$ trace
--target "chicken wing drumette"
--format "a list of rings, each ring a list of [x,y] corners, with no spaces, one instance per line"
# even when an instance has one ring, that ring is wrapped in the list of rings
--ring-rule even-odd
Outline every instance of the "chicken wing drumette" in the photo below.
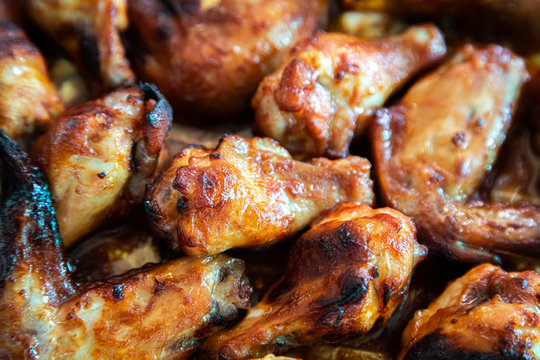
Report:
[[[16,138],[24,134],[31,134],[40,129],[45,129],[54,118],[62,112],[63,106],[56,90],[47,73],[45,63],[38,49],[30,42],[22,31],[10,22],[0,22],[0,129],[4,130],[11,137]]]
[[[135,205],[142,202],[146,184],[151,182],[155,175],[159,158],[172,117],[170,106],[153,85],[143,84],[139,87],[133,87],[116,91],[100,99],[71,108],[39,139],[33,151],[34,157],[48,178],[57,211],[60,230],[65,245],[70,245],[84,235],[98,227],[105,219],[115,213],[128,211]]]
[[[372,329],[381,327],[405,298],[413,269],[426,253],[425,247],[417,243],[415,227],[410,219],[397,211],[389,208],[373,210],[367,206],[346,204],[318,222],[296,242],[291,251],[283,277],[267,293],[260,303],[248,311],[246,317],[237,325],[208,339],[201,348],[202,355],[214,359],[247,359],[292,347],[313,344],[319,341],[343,341],[366,334]]]
[[[127,28],[126,0],[76,0],[72,1],[54,0],[26,0],[27,11],[31,19],[65,49],[78,64],[81,69],[88,77],[92,86],[99,92],[116,88],[122,85],[128,85],[133,83],[135,79],[125,55],[124,49],[118,32]]]
[[[428,308],[417,312],[404,332],[402,342],[403,348],[399,358],[408,360],[419,359],[441,360],[448,359],[540,359],[540,312],[539,308],[540,288],[540,275],[533,271],[517,273],[507,273],[494,265],[484,264],[474,268],[462,277],[452,282],[440,296],[430,304]]]
[[[491,169],[510,125],[513,112],[522,84],[529,77],[523,61],[507,49],[494,45],[475,47],[468,45],[461,49],[452,60],[414,85],[398,105],[378,112],[372,128],[372,143],[377,172],[383,194],[388,204],[414,218],[420,237],[431,247],[451,257],[466,261],[498,261],[497,252],[501,250],[534,254],[540,254],[540,211],[532,206],[489,204],[473,198],[486,173]]]
[[[446,51],[442,35],[437,28],[431,25],[412,27],[402,35],[380,39],[364,39],[337,33],[320,33],[296,46],[273,74],[266,77],[260,85],[252,103],[256,113],[256,131],[262,135],[276,139],[296,157],[301,158],[320,156],[342,157],[347,155],[350,142],[355,135],[363,131],[375,108],[382,105],[391,94],[410,77],[440,60]]]
[[[245,139],[239,136],[225,136],[215,150],[209,150],[199,147],[187,147],[174,158],[169,168],[156,179],[147,193],[145,207],[149,219],[156,231],[168,239],[173,247],[179,247],[189,255],[214,254],[236,247],[254,247],[289,238],[307,226],[322,213],[343,202],[352,202],[371,204],[373,200],[372,183],[369,177],[370,164],[365,158],[353,157],[332,161],[322,158],[306,163],[293,160],[286,150],[270,139],[264,138]]]
[[[80,288],[71,281],[62,248],[62,241],[56,224],[55,213],[47,186],[42,176],[26,155],[0,130],[0,152],[2,160],[2,189],[0,263],[0,356],[12,359],[59,358],[82,359],[147,359],[163,358],[187,359],[202,338],[209,334],[213,329],[236,316],[238,306],[247,306],[250,290],[245,276],[242,262],[224,255],[205,258],[184,258],[162,265],[149,266],[100,283],[90,283]]]
[[[157,84],[181,115],[212,117],[230,116],[246,112],[249,108],[249,102],[261,79],[275,67],[282,53],[292,47],[296,42],[309,36],[325,21],[328,8],[328,0],[268,0],[262,1],[234,0],[183,1],[179,0],[130,0],[128,9],[131,23],[136,30],[138,52],[142,46],[147,52],[134,57],[134,68],[142,79]]]

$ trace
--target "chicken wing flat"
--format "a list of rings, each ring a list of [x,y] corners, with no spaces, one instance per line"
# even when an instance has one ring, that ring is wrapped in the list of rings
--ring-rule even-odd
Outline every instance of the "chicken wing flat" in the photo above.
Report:
[[[436,360],[453,359],[540,359],[540,332],[539,321],[540,275],[532,270],[519,273],[507,273],[494,265],[484,264],[474,268],[462,277],[452,282],[440,296],[430,304],[428,308],[417,312],[403,334],[403,346],[399,360],[425,359]]]
[[[156,179],[147,193],[145,207],[149,220],[157,232],[168,239],[173,247],[179,247],[188,255],[214,254],[236,247],[254,247],[289,238],[307,226],[318,216],[340,203],[349,202],[368,204],[373,202],[372,182],[369,177],[371,164],[364,158],[353,157],[332,161],[322,158],[306,163],[293,160],[286,150],[270,139],[264,138],[245,139],[239,136],[225,136],[215,150],[209,150],[199,147],[187,147],[174,158],[169,168]]]
[[[208,358],[226,360],[251,358],[297,346],[314,344],[318,341],[333,342],[361,336],[373,329],[381,327],[405,298],[413,269],[425,256],[427,248],[417,243],[415,226],[410,219],[397,211],[389,208],[373,210],[369,206],[345,204],[314,225],[295,244],[291,251],[283,277],[267,293],[260,303],[248,311],[246,317],[234,327],[209,338],[201,348],[202,354]]]
[[[379,111],[372,128],[372,143],[377,172],[383,194],[388,204],[414,218],[421,239],[431,247],[453,258],[474,262],[499,260],[495,253],[499,250],[540,254],[540,213],[537,208],[530,206],[488,204],[472,198],[487,172],[491,169],[510,125],[513,112],[522,84],[529,77],[523,61],[507,49],[496,45],[477,47],[467,45],[458,52],[455,57],[435,72],[415,84],[397,106]]]
[[[136,57],[133,62],[139,77],[158,85],[179,114],[202,117],[225,117],[246,112],[249,108],[249,102],[262,78],[274,69],[282,52],[288,50],[299,40],[308,37],[325,21],[328,10],[328,0],[268,0],[264,1],[230,0],[189,1],[175,0],[128,0],[130,20],[137,33],[137,47],[146,47],[146,53]]]
[[[82,71],[87,74],[92,86],[96,88],[95,92],[102,92],[133,83],[135,79],[125,55],[124,49],[120,40],[119,31],[127,28],[126,0],[26,0],[27,11],[31,19],[65,49],[78,64]]]
[[[251,290],[245,276],[242,262],[224,255],[205,258],[183,258],[163,265],[146,267],[100,283],[90,283],[78,288],[71,280],[62,250],[62,243],[55,220],[55,212],[44,179],[28,157],[0,130],[0,151],[3,162],[2,183],[3,206],[1,212],[2,234],[0,245],[0,357],[12,359],[60,358],[79,359],[186,359],[194,350],[201,338],[211,333],[213,329],[236,316],[238,306],[246,307]]]
[[[394,90],[419,71],[433,65],[445,55],[446,49],[442,35],[437,28],[431,25],[412,27],[402,35],[380,39],[364,39],[337,33],[320,33],[296,46],[273,74],[266,77],[260,85],[252,103],[256,113],[256,131],[262,135],[276,139],[296,157],[305,158],[316,156],[342,157],[348,154],[349,145],[354,136],[363,131],[375,108],[381,106]]]
[[[37,130],[46,128],[53,119],[63,111],[63,106],[56,90],[48,75],[44,60],[39,51],[27,38],[21,30],[10,22],[0,22],[0,128],[13,138],[26,134],[32,134]]]
[[[34,149],[34,157],[47,176],[55,202],[60,230],[65,245],[69,246],[82,236],[97,228],[105,219],[115,213],[130,209],[135,205],[142,202],[145,190],[145,185],[153,180],[166,134],[172,120],[172,112],[167,102],[152,84],[143,84],[139,87],[133,87],[116,91],[100,99],[71,108],[39,139]]]

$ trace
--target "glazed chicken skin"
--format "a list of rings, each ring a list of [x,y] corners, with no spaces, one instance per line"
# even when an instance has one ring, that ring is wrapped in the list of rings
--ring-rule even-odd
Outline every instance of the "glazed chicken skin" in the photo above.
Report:
[[[245,139],[239,136],[225,136],[214,151],[199,147],[187,147],[175,157],[169,167],[153,183],[146,195],[145,208],[149,221],[158,234],[168,239],[173,248],[179,247],[188,255],[215,254],[235,247],[255,247],[287,239],[306,227],[318,216],[341,203],[350,202],[373,204],[372,182],[369,177],[371,164],[364,158],[353,157],[332,161],[322,158],[316,159],[311,163],[304,163],[292,159],[286,150],[270,139],[264,138]]]
[[[32,155],[48,178],[55,203],[60,229],[65,246],[69,246],[86,234],[95,229],[106,219],[115,214],[128,212],[143,200],[146,185],[152,181],[156,173],[159,159],[172,118],[172,110],[167,102],[153,85],[142,83],[140,87],[133,87],[119,90],[97,100],[71,108],[37,141]]]
[[[129,0],[128,13],[136,34],[136,48],[133,63],[139,78],[156,84],[170,101],[176,111],[183,116],[192,116],[208,118],[225,117],[246,113],[249,109],[249,103],[261,79],[275,68],[282,53],[288,50],[298,41],[310,36],[318,27],[326,22],[329,0],[210,0],[194,1],[172,0]],[[141,54],[141,47],[147,50]]]
[[[364,39],[337,33],[320,33],[296,46],[275,72],[264,79],[251,103],[256,112],[256,133],[276,139],[296,158],[308,158],[316,156],[342,157],[348,154],[349,145],[354,136],[363,132],[376,107],[383,105],[387,98],[408,79],[422,70],[433,65],[445,55],[446,50],[442,34],[434,25],[413,26],[401,35],[385,38]]]
[[[136,80],[125,56],[125,52],[119,36],[119,31],[127,29],[128,24],[125,0],[26,0],[26,10],[30,18],[65,50],[76,61],[83,73],[87,75],[93,92],[100,94],[123,85],[131,85]]]
[[[494,265],[484,264],[474,268],[462,277],[452,282],[440,296],[430,304],[428,308],[417,312],[407,327],[403,335],[400,360],[428,359],[432,360],[455,359],[540,359],[540,329],[539,325],[540,311],[538,306],[540,295],[540,275],[532,270],[519,273],[507,273]]]
[[[416,242],[416,231],[411,219],[395,210],[387,208],[374,210],[364,205],[344,204],[338,209],[314,224],[294,245],[290,253],[283,277],[268,291],[259,304],[249,310],[245,318],[234,327],[207,339],[201,348],[202,358],[227,360],[252,358],[298,346],[311,345],[320,341],[327,342],[344,341],[364,335],[383,326],[394,311],[405,298],[413,268],[426,256],[426,248]]]
[[[89,283],[82,287],[75,285],[70,279],[49,191],[43,177],[27,156],[0,130],[0,151],[3,162],[2,181],[4,199],[1,208],[2,235],[0,245],[0,262],[2,271],[0,281],[0,355],[12,359],[49,359],[58,358],[81,359],[187,359],[194,350],[201,338],[212,332],[214,328],[234,318],[238,308],[247,306],[251,290],[247,281],[242,262],[224,255],[205,258],[182,258],[163,265],[150,265],[100,283]]]
[[[0,128],[13,138],[23,135],[32,134],[38,130],[43,130],[64,110],[58,94],[48,75],[44,60],[38,49],[32,44],[18,27],[6,21],[1,21],[0,26]]]
[[[452,258],[470,262],[497,262],[501,251],[540,255],[540,212],[534,206],[485,203],[474,197],[486,174],[492,167],[511,123],[511,119],[523,82],[529,77],[523,61],[507,49],[496,45],[477,47],[466,45],[449,62],[414,85],[398,105],[378,112],[372,128],[372,144],[377,173],[383,195],[389,205],[413,217],[421,239],[430,247]]]

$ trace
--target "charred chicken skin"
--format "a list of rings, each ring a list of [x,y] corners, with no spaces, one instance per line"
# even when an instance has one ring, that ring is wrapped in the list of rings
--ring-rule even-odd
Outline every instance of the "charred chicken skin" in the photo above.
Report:
[[[347,202],[371,204],[373,200],[372,183],[369,177],[370,164],[365,158],[353,157],[332,161],[322,158],[316,159],[311,163],[304,163],[292,159],[286,150],[270,139],[264,138],[245,139],[239,136],[226,136],[214,151],[198,147],[187,147],[174,158],[169,168],[160,175],[149,189],[145,202],[145,208],[149,219],[155,230],[169,240],[173,247],[179,247],[188,255],[214,254],[236,247],[254,247],[289,238],[307,226],[318,216],[340,203]]]
[[[247,315],[237,326],[209,338],[201,348],[203,358],[228,360],[258,357],[276,351],[283,351],[291,347],[314,344],[319,341],[331,342],[345,340],[363,335],[375,328],[382,327],[394,311],[405,298],[413,269],[425,256],[426,248],[416,242],[416,231],[412,220],[395,210],[387,208],[374,210],[364,205],[345,204],[313,225],[310,230],[298,239],[291,251],[283,277],[269,290],[260,303],[248,311]]]
[[[140,87],[133,87],[116,91],[100,99],[71,108],[39,139],[33,151],[34,157],[48,178],[57,211],[59,225],[64,244],[68,246],[99,226],[109,216],[127,211],[143,200],[146,184],[150,183],[155,176],[160,153],[164,144],[164,140],[172,120],[172,112],[167,102],[153,85],[143,83]]]
[[[519,273],[507,273],[494,265],[484,264],[474,268],[462,277],[452,282],[440,296],[430,304],[428,308],[417,312],[403,334],[403,347],[399,360],[428,359],[432,360],[457,359],[540,359],[540,311],[538,306],[540,295],[540,275],[532,270]]]
[[[224,255],[205,258],[184,258],[162,265],[151,265],[101,283],[89,283],[82,287],[76,285],[71,281],[62,248],[62,241],[56,224],[55,213],[45,180],[27,156],[0,130],[0,152],[2,160],[2,208],[1,212],[2,234],[0,245],[0,319],[0,356],[12,359],[60,358],[79,359],[186,359],[194,350],[201,338],[210,333],[215,326],[235,317],[238,306],[246,307],[251,290],[245,276],[242,262]]]
[[[209,117],[223,117],[243,113],[249,110],[249,102],[262,78],[274,69],[282,53],[288,50],[298,41],[312,35],[315,29],[325,22],[328,9],[328,0],[267,0],[263,1],[241,0],[211,0],[193,1],[171,0],[129,0],[128,9],[131,23],[137,34],[137,48],[145,47],[147,52],[135,56],[133,63],[140,78],[157,84],[178,113]]]
[[[446,49],[442,35],[437,28],[431,25],[412,27],[402,35],[380,39],[364,39],[337,33],[320,33],[295,47],[274,73],[266,77],[260,85],[252,103],[256,113],[256,131],[262,135],[276,139],[297,158],[307,158],[315,156],[344,157],[348,154],[349,145],[355,134],[361,133],[371,117],[374,109],[382,105],[388,97],[408,79],[423,69],[433,65],[445,55]]]
[[[63,106],[56,90],[48,75],[44,60],[39,51],[27,38],[23,32],[13,24],[3,20],[0,24],[0,128],[13,138],[33,133],[37,130],[44,129],[63,111]]]
[[[453,258],[470,262],[499,261],[498,251],[540,255],[540,212],[534,206],[493,204],[473,198],[485,175],[493,165],[511,122],[511,118],[522,84],[528,77],[523,60],[505,48],[494,45],[475,47],[468,45],[459,51],[452,60],[414,85],[398,105],[378,112],[372,128],[372,141],[375,164],[383,195],[389,205],[413,217],[421,238],[429,246]]]

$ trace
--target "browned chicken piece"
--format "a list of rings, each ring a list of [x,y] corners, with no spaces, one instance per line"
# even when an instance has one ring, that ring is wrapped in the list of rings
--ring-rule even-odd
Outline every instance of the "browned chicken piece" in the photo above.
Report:
[[[313,225],[295,244],[290,253],[283,277],[269,290],[261,302],[249,310],[246,316],[239,324],[208,339],[201,348],[203,358],[226,360],[251,358],[297,346],[311,345],[319,341],[331,342],[342,341],[364,335],[371,330],[382,327],[406,296],[411,275],[414,268],[425,256],[427,248],[417,243],[415,226],[410,219],[397,211],[387,208],[374,210],[364,205],[345,204]]]
[[[383,195],[389,205],[413,217],[421,239],[432,248],[440,251],[447,256],[468,262],[499,261],[497,251],[506,251],[540,255],[540,210],[531,206],[489,204],[473,198],[485,175],[492,167],[511,122],[512,115],[522,84],[528,77],[523,60],[504,47],[493,45],[478,47],[467,45],[460,50],[452,60],[414,85],[398,105],[378,112],[371,133],[375,164]]]
[[[126,0],[76,0],[72,1],[58,0],[26,0],[26,10],[32,20],[62,46],[78,64],[82,71],[87,74],[91,85],[95,88],[94,92],[100,93],[124,85],[131,85],[135,79],[125,55],[124,49],[118,32],[126,29],[128,25],[126,6]]]
[[[252,103],[256,113],[256,133],[276,139],[296,157],[305,158],[316,156],[342,157],[347,155],[351,140],[364,130],[376,107],[381,106],[394,91],[413,75],[435,63],[443,57],[446,51],[442,35],[437,28],[431,25],[412,27],[402,35],[380,39],[364,39],[337,33],[321,33],[296,46],[273,74],[265,78],[260,85]]]
[[[147,192],[145,207],[149,220],[157,232],[168,240],[173,247],[179,247],[188,255],[215,254],[235,247],[255,247],[287,239],[306,227],[317,217],[340,203],[349,202],[372,204],[373,200],[372,182],[369,176],[371,165],[365,158],[353,157],[332,161],[322,158],[316,159],[311,163],[304,163],[292,159],[286,150],[270,139],[262,138],[246,139],[235,135],[223,138],[215,151],[195,146],[187,147],[174,158],[169,168],[157,178]]]
[[[172,0],[129,0],[128,11],[137,36],[136,45],[139,55],[132,61],[140,78],[157,84],[180,115],[210,118],[238,115],[249,111],[249,102],[262,78],[274,69],[282,53],[288,50],[299,40],[310,36],[320,25],[325,23],[328,10],[328,0],[268,0],[262,1],[240,0],[210,0],[194,1]]]
[[[519,273],[507,273],[494,265],[484,264],[474,268],[462,277],[452,282],[440,296],[430,304],[428,308],[417,312],[403,334],[402,349],[399,359],[411,360],[418,359],[440,360],[447,359],[540,359],[540,332],[539,321],[540,275],[532,270]]]
[[[53,119],[63,111],[63,106],[56,90],[48,75],[44,60],[38,49],[30,42],[22,31],[10,22],[0,22],[0,128],[14,139],[22,135],[34,133],[36,130],[45,129]]]
[[[159,158],[172,117],[172,112],[167,102],[152,84],[143,84],[139,87],[133,87],[116,91],[100,99],[71,108],[38,140],[32,155],[47,175],[55,203],[60,229],[65,246],[69,246],[86,234],[95,229],[106,219],[115,213],[128,211],[141,202],[145,192],[145,186],[152,181],[156,173]]]
[[[104,282],[86,284],[80,288],[71,281],[64,255],[49,191],[42,176],[26,155],[4,133],[0,131],[0,152],[3,163],[2,193],[4,197],[1,209],[2,237],[0,251],[0,356],[12,359],[49,359],[58,358],[81,359],[187,359],[201,340],[219,326],[236,317],[238,308],[247,306],[251,290],[245,276],[243,262],[224,255],[179,259],[163,265],[148,266]]]

